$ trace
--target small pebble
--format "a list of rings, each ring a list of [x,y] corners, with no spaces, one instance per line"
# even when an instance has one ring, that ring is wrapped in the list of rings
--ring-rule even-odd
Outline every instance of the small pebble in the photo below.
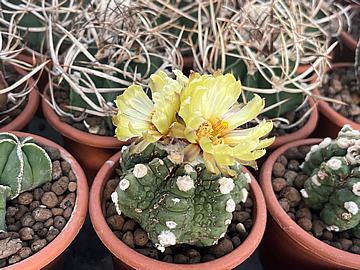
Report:
[[[134,237],[132,232],[130,231],[129,231],[125,233],[124,234],[122,238],[122,241],[128,246],[131,248],[135,248]]]
[[[134,235],[134,241],[136,245],[141,246],[145,246],[148,241],[148,236],[146,232],[143,229],[139,228],[135,230]]]
[[[112,230],[121,230],[124,224],[124,218],[120,215],[115,215],[108,217],[106,220],[109,226]]]
[[[125,232],[130,231],[134,231],[137,223],[136,222],[136,221],[132,219],[127,219],[129,220],[126,220],[122,229]]]
[[[51,208],[55,207],[58,203],[58,198],[57,196],[54,192],[50,191],[49,192],[45,192],[41,198],[41,202],[46,206],[49,208]]]

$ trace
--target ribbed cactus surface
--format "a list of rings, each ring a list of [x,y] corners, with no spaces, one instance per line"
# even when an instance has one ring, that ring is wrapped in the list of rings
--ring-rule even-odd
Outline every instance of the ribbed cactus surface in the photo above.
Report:
[[[149,237],[158,249],[163,250],[167,246],[179,243],[185,243],[200,246],[211,246],[220,238],[224,236],[228,226],[231,222],[232,216],[236,203],[246,200],[248,194],[246,188],[251,176],[241,173],[241,165],[232,167],[238,174],[236,178],[232,179],[220,174],[216,176],[210,173],[202,163],[194,165],[182,164],[182,155],[183,151],[171,149],[161,149],[154,144],[150,144],[141,154],[131,154],[131,147],[125,149],[122,154],[122,158],[120,162],[123,173],[119,185],[112,195],[112,199],[116,205],[119,214],[122,213],[138,222],[148,233]]]
[[[46,151],[35,143],[32,137],[27,137],[21,141],[14,135],[10,133],[0,133],[0,231],[6,231],[5,219],[6,207],[6,200],[15,198],[23,191],[31,190],[51,180],[52,166],[51,160]]]
[[[305,181],[304,188],[301,192],[304,200],[311,208],[320,210],[320,215],[322,219],[328,226],[328,230],[341,231],[351,229],[356,237],[360,237],[360,174],[359,170],[360,160],[360,132],[352,129],[349,125],[345,125],[339,133],[338,137],[334,140],[327,138],[322,141],[319,145],[312,146],[311,150],[307,155],[301,169],[310,177]]]

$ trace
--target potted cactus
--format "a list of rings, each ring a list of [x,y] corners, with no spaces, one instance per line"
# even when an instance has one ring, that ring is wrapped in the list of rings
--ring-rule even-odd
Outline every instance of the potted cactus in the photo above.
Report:
[[[319,85],[324,74],[329,56],[337,43],[330,43],[330,37],[341,30],[335,29],[331,19],[343,20],[345,9],[340,11],[334,6],[322,1],[294,1],[287,3],[280,1],[251,1],[240,4],[241,12],[234,12],[230,17],[220,16],[216,18],[217,27],[204,26],[206,35],[199,35],[198,42],[194,45],[195,61],[195,70],[202,72],[213,72],[218,69],[224,72],[231,72],[237,77],[241,79],[244,91],[241,99],[245,102],[251,99],[255,92],[266,99],[266,106],[261,114],[263,118],[274,119],[276,139],[270,148],[275,148],[284,143],[291,141],[294,137],[304,138],[310,135],[316,126],[317,118],[316,106],[312,99],[312,89]],[[317,80],[311,80],[315,73]],[[338,25],[343,26],[342,21]]]
[[[0,136],[0,150],[2,154],[0,165],[1,210],[0,215],[0,244],[1,254],[0,263],[2,269],[41,269],[45,267],[53,269],[61,269],[66,253],[65,249],[73,240],[79,231],[85,219],[87,208],[88,192],[85,175],[80,166],[68,152],[58,145],[44,138],[21,132],[2,132]]]
[[[173,245],[184,244],[203,247],[212,246],[222,241],[232,218],[235,205],[248,197],[248,186],[250,182],[251,199],[258,200],[256,182],[250,181],[251,177],[241,164],[256,166],[256,159],[266,154],[264,148],[273,142],[273,139],[259,139],[271,130],[273,123],[263,121],[256,127],[249,129],[236,128],[256,116],[264,105],[264,100],[257,96],[246,105],[236,103],[236,98],[241,94],[241,84],[230,74],[222,75],[219,71],[212,75],[203,75],[193,72],[187,77],[177,70],[176,79],[172,79],[163,72],[151,75],[150,87],[153,98],[152,102],[140,86],[131,86],[117,98],[118,113],[113,122],[117,126],[116,135],[121,140],[138,137],[132,145],[126,147],[103,166],[96,177],[91,190],[90,218],[99,237],[115,256],[115,266],[119,267],[121,262],[133,268],[152,269],[174,269],[180,265],[158,261],[146,257],[128,247],[117,238],[106,223],[104,216],[99,214],[105,203],[103,192],[107,181],[118,167],[121,171],[118,183],[112,190],[111,200],[118,212],[113,216],[128,216],[138,223],[147,234],[155,250],[163,252]],[[244,248],[249,248],[242,257],[237,251],[244,250],[240,247],[230,254],[211,262],[181,267],[201,269],[208,267],[223,269],[234,267],[246,259],[256,247],[261,237],[261,233],[250,231],[249,239],[244,242]],[[265,217],[260,217],[263,208],[255,201],[254,231]]]
[[[43,63],[37,66],[25,62],[18,59],[19,54],[21,54],[23,49],[19,44],[21,39],[18,33],[16,26],[13,25],[6,30],[4,29],[0,30],[0,42],[2,45],[0,55],[0,131],[19,130],[24,128],[34,115],[38,108],[39,100],[39,95],[37,91],[37,82],[46,63]]]
[[[341,62],[333,63],[327,71],[326,75],[323,79],[323,84],[314,90],[314,94],[325,96],[330,100],[319,100],[319,108],[321,120],[314,133],[319,137],[323,137],[328,136],[332,138],[336,137],[338,132],[344,124],[349,124],[355,129],[360,129],[359,116],[358,112],[360,105],[356,98],[360,95],[359,72],[359,57],[360,43],[359,41],[356,51],[356,56],[353,62]],[[324,130],[325,127],[327,131]]]
[[[358,269],[360,265],[360,255],[356,252],[358,248],[356,240],[359,236],[359,205],[358,152],[359,131],[353,129],[346,124],[339,133],[338,138],[313,139],[299,140],[282,146],[272,153],[263,165],[260,175],[260,181],[270,215],[263,241],[260,247],[260,255],[264,269],[277,269],[281,267],[296,269]],[[293,210],[289,211],[286,200]],[[296,180],[291,181],[289,175],[293,176]],[[280,173],[280,167],[285,169]]]
[[[174,68],[181,64],[181,55],[173,43],[169,41],[166,33],[159,34],[152,30],[156,27],[147,19],[148,14],[136,6],[128,7],[125,3],[113,6],[111,1],[105,7],[101,5],[77,18],[84,23],[72,31],[67,31],[62,25],[55,23],[54,27],[64,35],[63,42],[67,41],[71,44],[67,51],[61,53],[58,46],[51,46],[50,50],[53,66],[50,72],[49,83],[43,104],[45,115],[48,120],[64,137],[65,145],[77,158],[86,169],[90,184],[95,174],[102,164],[125,143],[114,138],[114,128],[110,118],[117,113],[114,103],[115,98],[129,86],[133,84],[146,85],[149,80],[149,76],[160,68],[165,70]],[[93,155],[91,160],[85,153],[92,153],[97,150],[98,155]],[[63,97],[58,100],[59,94]]]

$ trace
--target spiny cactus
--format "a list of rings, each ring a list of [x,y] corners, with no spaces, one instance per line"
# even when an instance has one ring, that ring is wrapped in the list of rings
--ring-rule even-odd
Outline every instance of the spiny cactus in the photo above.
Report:
[[[0,232],[6,231],[5,219],[6,207],[6,200],[15,198],[23,191],[31,190],[51,180],[52,166],[51,160],[50,158],[43,148],[34,143],[33,137],[26,137],[22,142],[14,135],[10,133],[0,133],[0,216]]]
[[[352,229],[353,234],[357,237],[360,237],[360,172],[359,168],[360,162],[360,132],[352,129],[349,125],[345,125],[339,133],[338,137],[334,141],[327,137],[318,145],[312,146],[302,165],[302,171],[310,177],[305,181],[304,187],[301,191],[304,201],[312,208],[320,210],[320,217],[328,226],[328,230],[341,231]]]
[[[120,162],[123,172],[119,185],[111,196],[119,214],[123,213],[127,216],[137,221],[148,233],[151,240],[159,250],[164,251],[165,247],[179,243],[185,243],[200,246],[208,246],[212,245],[225,235],[228,226],[231,222],[232,216],[236,203],[246,200],[248,192],[245,188],[250,181],[250,176],[242,173],[240,164],[232,167],[238,174],[234,179],[228,178],[221,174],[217,175],[211,174],[202,163],[194,165],[182,164],[183,149],[171,144],[165,148],[159,144],[150,144],[141,154],[131,154],[132,145],[124,150]]]

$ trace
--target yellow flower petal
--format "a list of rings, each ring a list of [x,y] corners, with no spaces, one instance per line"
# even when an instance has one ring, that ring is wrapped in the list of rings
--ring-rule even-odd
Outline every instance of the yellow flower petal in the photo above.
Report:
[[[204,163],[207,169],[211,173],[217,175],[219,174],[219,171],[217,167],[215,159],[212,154],[206,153],[206,151],[203,155]]]
[[[184,125],[177,122],[175,122],[171,125],[170,130],[170,134],[171,136],[176,138],[181,139],[185,138],[185,127]]]
[[[200,150],[201,150],[199,146],[194,144],[189,144],[184,150],[184,162],[190,162],[194,161],[199,154],[200,154]]]
[[[274,142],[275,138],[276,137],[271,137],[273,138],[268,138],[260,140],[259,144],[257,145],[256,149],[261,149],[265,148],[269,146]]]

